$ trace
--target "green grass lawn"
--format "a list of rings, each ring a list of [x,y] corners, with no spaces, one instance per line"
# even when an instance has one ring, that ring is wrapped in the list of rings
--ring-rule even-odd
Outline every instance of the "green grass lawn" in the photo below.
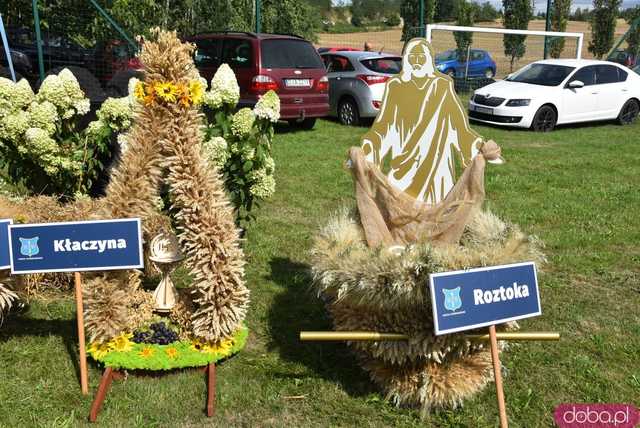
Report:
[[[569,127],[547,134],[474,126],[481,134],[501,144],[506,165],[489,165],[486,180],[487,206],[501,216],[545,241],[548,262],[540,276],[543,316],[521,322],[522,329],[558,331],[563,335],[559,343],[517,343],[504,357],[507,406],[512,427],[552,426],[553,409],[562,402],[622,402],[640,404],[640,191],[640,123],[630,127],[604,124]],[[330,121],[320,121],[312,132],[289,132],[284,126],[276,136],[277,194],[258,211],[258,220],[246,234],[247,282],[253,294],[248,320],[251,333],[245,350],[218,368],[217,417],[204,418],[205,383],[203,374],[191,370],[159,377],[134,377],[115,382],[99,417],[99,426],[181,427],[186,426],[395,426],[494,427],[498,422],[493,383],[461,409],[434,412],[425,424],[416,411],[389,406],[343,344],[300,343],[298,331],[331,329],[320,301],[311,290],[308,261],[313,235],[333,211],[353,203],[351,177],[342,167],[347,148],[358,143],[366,128],[347,128]],[[78,385],[74,308],[71,298],[32,302],[28,313],[10,318],[0,329],[0,426],[84,426],[93,396],[81,396]],[[102,371],[94,363],[90,364],[90,388],[94,394]]]

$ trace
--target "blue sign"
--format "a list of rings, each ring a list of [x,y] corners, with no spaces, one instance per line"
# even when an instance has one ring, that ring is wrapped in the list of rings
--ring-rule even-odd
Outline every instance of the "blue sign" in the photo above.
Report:
[[[143,267],[143,256],[140,219],[122,219],[74,222],[10,225],[8,229],[10,266],[12,274],[23,274],[47,272],[68,272],[101,270],[134,269]]]
[[[452,333],[540,315],[541,311],[535,264],[531,262],[508,265],[440,273],[430,275],[430,287],[435,331],[436,335]]]
[[[12,219],[0,219],[0,269],[6,269],[10,268],[9,232],[8,228],[12,223]]]

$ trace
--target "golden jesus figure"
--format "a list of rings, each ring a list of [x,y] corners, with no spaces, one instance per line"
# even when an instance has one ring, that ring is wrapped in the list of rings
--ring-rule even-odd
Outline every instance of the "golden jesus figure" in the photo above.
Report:
[[[482,138],[470,128],[463,107],[455,94],[452,80],[447,76],[435,70],[431,48],[425,39],[412,39],[405,48],[402,72],[388,81],[382,103],[382,108],[369,132],[364,136],[362,146],[366,159],[382,169],[385,157],[391,153],[387,178],[390,184],[416,199],[433,205],[443,200],[455,184],[455,157],[458,156],[463,168],[470,164],[482,145]]]

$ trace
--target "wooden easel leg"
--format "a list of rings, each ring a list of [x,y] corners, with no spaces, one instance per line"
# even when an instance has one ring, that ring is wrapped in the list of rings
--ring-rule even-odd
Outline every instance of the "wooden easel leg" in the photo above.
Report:
[[[82,289],[81,276],[79,272],[75,272],[74,275],[77,318],[77,323],[79,346],[79,362],[80,372],[81,390],[83,395],[88,395],[88,376],[87,359],[85,346],[85,336],[83,312],[83,304]]]
[[[101,406],[105,398],[114,377],[112,367],[107,367],[103,375],[95,398],[92,404],[89,417],[89,422],[95,422],[100,411]]]
[[[214,416],[215,412],[216,386],[216,367],[215,363],[210,363],[207,367],[207,371],[208,381],[207,383],[208,387],[207,402],[207,416],[210,417]]]

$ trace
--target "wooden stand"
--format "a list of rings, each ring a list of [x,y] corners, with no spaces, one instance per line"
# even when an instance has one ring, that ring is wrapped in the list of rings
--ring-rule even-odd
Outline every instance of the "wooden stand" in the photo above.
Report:
[[[81,390],[83,395],[88,395],[88,375],[86,349],[84,325],[83,303],[82,290],[81,275],[78,271],[74,273],[76,306],[77,314],[77,323],[79,346],[79,362],[80,374]]]
[[[121,372],[116,371],[109,367],[107,367],[104,372],[97,392],[91,407],[89,417],[89,422],[96,422],[99,413],[113,380],[121,379],[123,376]],[[209,363],[204,369],[207,376],[207,390],[206,413],[209,418],[215,415],[215,406],[216,402],[215,398],[216,392],[216,368],[215,363]]]
[[[491,344],[491,350],[496,388],[501,428],[508,428],[508,422],[502,380],[501,365],[499,355],[495,325],[491,325],[489,328],[489,332]]]

